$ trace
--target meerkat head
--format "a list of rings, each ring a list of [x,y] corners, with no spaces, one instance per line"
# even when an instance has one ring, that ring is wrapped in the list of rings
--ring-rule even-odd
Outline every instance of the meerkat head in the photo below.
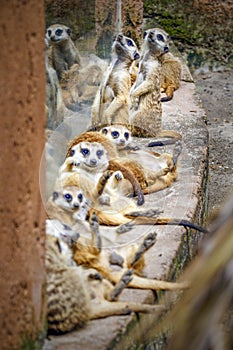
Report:
[[[125,147],[131,142],[132,138],[131,133],[125,126],[121,125],[110,125],[112,126],[105,127],[100,130],[101,133],[103,134],[115,144],[116,144],[118,148],[122,148]]]
[[[140,55],[137,47],[134,41],[130,38],[122,35],[123,34],[118,34],[113,44],[112,48],[112,52],[115,54],[119,57],[130,60],[131,61],[138,60],[140,57]]]
[[[46,31],[46,35],[45,37],[49,44],[56,45],[69,39],[71,34],[71,29],[68,27],[64,25],[59,24],[55,24],[50,26],[49,26]]]
[[[82,191],[82,190],[75,186],[66,186],[61,189],[53,192],[53,200],[55,204],[61,208],[66,210],[69,211],[80,210],[85,205],[87,205],[87,200],[84,195]]]
[[[158,57],[168,52],[169,52],[169,47],[168,43],[170,38],[168,34],[163,30],[158,28],[152,28],[154,29],[149,29],[145,31],[143,36],[144,40],[144,47],[145,45]]]
[[[77,157],[78,160],[79,158],[80,165],[80,169],[84,169],[88,171],[89,172],[95,172],[100,170],[104,170],[108,167],[109,161],[107,151],[104,146],[100,143],[96,142],[85,142],[85,141],[77,144],[73,146],[70,150],[70,157]]]

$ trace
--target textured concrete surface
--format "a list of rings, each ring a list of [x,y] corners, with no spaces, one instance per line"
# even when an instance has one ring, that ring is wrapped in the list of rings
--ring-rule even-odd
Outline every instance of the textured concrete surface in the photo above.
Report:
[[[176,91],[173,100],[163,105],[163,117],[164,129],[171,129],[179,131],[183,136],[183,149],[179,163],[179,176],[177,180],[170,188],[146,197],[145,207],[159,208],[164,211],[163,216],[188,219],[198,223],[202,223],[206,210],[206,196],[208,141],[208,135],[204,120],[205,113],[195,92],[195,85],[191,82],[182,82],[180,89]],[[146,266],[144,272],[146,277],[173,280],[178,276],[186,264],[191,258],[197,246],[200,234],[193,231],[188,231],[181,227],[170,226],[166,227],[151,227],[139,226],[129,232],[118,236],[112,228],[111,233],[116,239],[118,244],[129,243],[136,239],[140,239],[146,233],[153,230],[157,232],[157,242],[146,254]],[[113,317],[92,321],[84,328],[62,336],[54,336],[45,342],[43,350],[104,349],[126,348],[121,346],[121,342],[127,340],[127,347],[139,345],[140,341],[137,333],[133,327],[141,317],[133,314],[129,316]],[[123,292],[120,300],[128,300],[154,302],[155,294],[150,291],[128,289]],[[173,146],[167,146],[159,149],[171,151]],[[148,316],[148,327],[153,316]],[[145,143],[142,139],[140,142]]]

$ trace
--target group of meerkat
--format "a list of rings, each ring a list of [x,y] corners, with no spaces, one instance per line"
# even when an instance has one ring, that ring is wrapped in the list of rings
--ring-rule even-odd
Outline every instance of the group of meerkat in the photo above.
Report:
[[[157,28],[146,30],[141,53],[131,38],[118,34],[112,46],[113,58],[102,80],[102,71],[97,65],[85,67],[79,53],[70,36],[70,29],[63,25],[52,25],[47,29],[46,40],[49,44],[47,64],[56,72],[66,106],[75,109],[75,103],[96,92],[92,108],[92,129],[75,137],[68,145],[64,161],[60,167],[54,189],[46,204],[48,218],[46,228],[47,235],[46,244],[47,296],[48,329],[53,332],[66,332],[85,325],[91,319],[135,312],[153,312],[162,310],[162,306],[118,301],[121,292],[126,288],[174,290],[187,287],[187,283],[178,283],[154,280],[141,276],[145,263],[145,253],[156,243],[156,235],[154,231],[143,237],[142,242],[127,245],[123,247],[115,246],[109,230],[105,231],[108,226],[114,227],[115,235],[125,233],[137,225],[180,225],[204,232],[203,228],[186,220],[162,217],[159,209],[142,210],[146,195],[168,188],[176,180],[178,159],[182,150],[181,135],[173,131],[162,131],[162,111],[161,102],[172,98],[174,91],[179,87],[180,73],[179,61],[169,53],[168,34]],[[132,136],[142,136],[171,137],[176,141],[172,154],[152,151],[135,143]],[[93,91],[81,88],[85,85],[94,87]],[[161,98],[161,88],[165,91],[167,97]],[[165,69],[169,74],[162,73],[166,64],[170,67]]]
[[[48,328],[50,332],[62,333],[83,326],[91,319],[135,312],[160,312],[163,306],[149,305],[142,303],[122,302],[118,300],[121,292],[127,287],[139,289],[164,290],[182,289],[187,287],[187,283],[180,283],[161,281],[146,278],[141,276],[145,263],[145,253],[156,243],[156,234],[154,230],[143,237],[141,242],[132,243],[122,246],[115,244],[114,238],[109,230],[105,231],[109,226],[114,227],[114,235],[125,233],[137,225],[181,225],[205,232],[203,228],[188,221],[160,216],[161,211],[157,209],[139,210],[144,202],[144,194],[155,192],[171,185],[177,175],[177,162],[181,149],[181,142],[176,143],[173,154],[165,153],[161,154],[147,149],[141,149],[132,139],[131,132],[124,126],[118,124],[102,128],[99,132],[88,131],[75,137],[68,146],[64,162],[60,168],[53,194],[49,199],[46,207],[48,216],[47,225],[46,251]],[[143,159],[142,163],[137,159]]]

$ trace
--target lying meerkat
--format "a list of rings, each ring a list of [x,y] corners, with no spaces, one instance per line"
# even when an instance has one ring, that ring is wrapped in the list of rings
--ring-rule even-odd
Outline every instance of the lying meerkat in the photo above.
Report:
[[[50,218],[59,220],[73,227],[79,227],[80,221],[85,223],[80,225],[83,226],[86,231],[88,230],[85,222],[94,213],[95,213],[100,224],[108,226],[119,226],[116,231],[120,233],[129,231],[133,226],[138,224],[141,225],[177,225],[195,229],[201,232],[206,232],[206,230],[200,226],[187,220],[174,218],[160,217],[161,211],[157,209],[143,210],[138,210],[138,206],[134,200],[121,195],[119,191],[115,191],[115,195],[107,205],[103,204],[99,201],[91,201],[87,198],[82,190],[77,177],[72,176],[71,179],[67,179],[63,182],[63,186],[59,189],[57,188],[49,199],[46,206],[46,210]]]
[[[130,167],[132,163],[128,163],[127,159],[134,162],[136,168],[143,172],[144,178],[144,182],[140,182],[141,175],[138,179],[144,194],[152,193],[163,189],[170,186],[177,178],[177,161],[182,149],[182,145],[180,141],[177,141],[172,154],[165,153],[161,154],[141,149],[136,144],[132,144],[132,138],[131,133],[125,126],[119,125],[110,125],[112,126],[105,127],[100,130],[100,133],[102,133],[117,146],[119,156],[121,157],[122,164]],[[137,171],[134,172],[137,179]]]
[[[47,28],[46,33],[46,38],[50,46],[49,61],[54,69],[56,70],[59,81],[62,77],[62,73],[70,69],[73,64],[78,64],[81,68],[81,58],[79,52],[77,48],[70,37],[71,33],[71,29],[65,25],[59,24],[53,24]]]
[[[92,126],[99,126],[107,124],[121,123],[128,124],[129,91],[131,86],[131,77],[129,69],[133,61],[139,59],[140,55],[137,47],[135,43],[132,39],[122,35],[123,34],[118,34],[113,44],[112,49],[113,58],[106,74],[102,82],[100,89],[96,95],[92,108]]]
[[[142,49],[142,56],[139,63],[139,71],[135,82],[130,91],[129,127],[134,136],[151,137],[173,137],[178,139],[182,138],[180,134],[174,131],[162,131],[162,116],[161,93],[161,64],[159,61],[161,56],[169,50],[167,42],[164,38],[167,34],[162,30],[156,28],[147,30],[144,34],[144,39]]]
[[[107,170],[115,172],[120,170],[123,175],[125,180],[128,180],[129,184],[128,189],[132,192],[132,188],[134,195],[138,196],[137,204],[141,206],[144,202],[144,198],[140,184],[137,179],[140,178],[140,182],[144,183],[145,179],[144,178],[143,172],[138,170],[138,177],[136,178],[135,175],[133,165],[131,169],[125,166],[120,162],[118,158],[119,158],[117,148],[108,138],[98,132],[85,132],[81,134],[76,137],[69,143],[67,151],[66,158],[72,156],[70,155],[77,157],[77,152],[75,155],[75,149],[79,143],[83,142],[87,142],[91,143],[96,142],[102,145],[104,154],[105,156],[107,153],[108,161],[108,166],[106,162],[105,172]],[[100,162],[100,158],[99,160],[97,156],[96,160],[98,165]],[[80,153],[80,150],[78,146],[78,153]],[[88,167],[85,169],[88,170]]]
[[[74,261],[70,260],[69,248],[58,238],[47,234],[46,241],[46,252],[45,256],[46,274],[47,281],[46,285],[47,297],[47,310],[48,328],[49,332],[61,333],[68,332],[76,328],[83,327],[89,320],[116,315],[121,315],[128,314],[133,311],[138,312],[154,312],[161,310],[162,306],[151,305],[129,302],[121,302],[117,301],[118,296],[129,283],[132,278],[132,271],[128,270],[121,277],[121,278],[115,286],[109,281],[101,276],[97,270],[93,269],[86,269],[81,266],[75,265]]]
[[[132,278],[128,285],[131,288],[157,290],[173,290],[187,287],[187,283],[177,283],[145,278],[140,276],[145,265],[144,255],[146,251],[154,245],[156,241],[156,233],[154,232],[148,234],[141,243],[135,243],[121,247],[108,248],[102,249],[99,229],[98,220],[94,214],[91,218],[90,223],[92,226],[92,240],[83,240],[80,237],[73,245],[73,258],[76,263],[85,267],[94,268],[102,274],[107,279],[114,284],[118,283],[122,275],[130,269],[134,271]]]

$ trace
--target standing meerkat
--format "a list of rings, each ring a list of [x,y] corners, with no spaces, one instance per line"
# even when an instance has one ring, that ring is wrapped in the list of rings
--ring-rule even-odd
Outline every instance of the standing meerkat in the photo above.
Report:
[[[168,39],[167,38],[168,34],[162,30],[157,28],[156,28],[145,31],[142,49],[142,56],[139,63],[139,71],[135,82],[130,91],[130,96],[131,106],[129,112],[129,126],[134,136],[151,137],[174,137],[179,139],[182,137],[179,133],[172,131],[162,131],[162,116],[161,93],[161,67],[160,58],[169,51],[167,43]]]
[[[133,61],[138,60],[140,56],[138,49],[135,43],[132,39],[122,35],[123,34],[118,34],[113,44],[112,48],[113,58],[106,74],[102,81],[100,89],[96,95],[92,109],[92,125],[95,126],[107,125],[117,123],[128,124],[129,91],[131,86],[131,77],[129,69]]]
[[[70,37],[71,33],[71,29],[65,25],[59,24],[53,24],[47,28],[46,33],[46,38],[50,46],[49,61],[54,69],[56,70],[59,81],[62,77],[62,73],[70,69],[72,65],[77,64],[81,67],[81,58],[79,52],[77,48]]]

